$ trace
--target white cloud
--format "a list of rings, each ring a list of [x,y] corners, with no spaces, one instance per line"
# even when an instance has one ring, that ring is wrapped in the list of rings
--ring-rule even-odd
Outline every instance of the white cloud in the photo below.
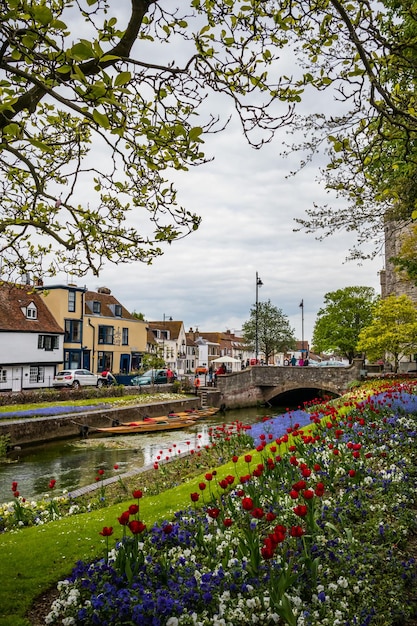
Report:
[[[288,173],[297,167],[301,155],[293,153],[285,161],[280,155],[283,142],[289,140],[285,131],[259,151],[249,147],[237,122],[233,120],[225,132],[208,137],[204,147],[207,157],[214,156],[214,161],[185,173],[175,173],[179,203],[202,216],[202,224],[198,231],[166,248],[164,256],[155,260],[152,266],[139,263],[105,267],[99,278],[89,276],[77,282],[93,289],[106,285],[129,310],[143,313],[147,319],[162,319],[164,314],[184,321],[186,329],[197,326],[206,331],[240,329],[255,301],[255,276],[258,271],[263,283],[258,295],[260,300],[269,300],[287,315],[299,339],[302,335],[300,300],[304,300],[304,338],[310,341],[318,309],[322,306],[325,293],[351,285],[367,285],[379,290],[378,272],[382,267],[382,258],[359,266],[344,261],[354,241],[352,234],[340,234],[319,243],[312,235],[293,232],[296,217],[302,217],[314,203],[327,203],[330,197],[316,180],[318,172],[316,165],[309,165],[295,177],[287,178]],[[302,104],[303,109],[328,107],[328,94],[310,94]],[[169,46],[161,46],[156,49],[162,57],[176,58],[178,50]],[[232,111],[230,103],[214,95],[215,104],[221,103],[225,119]],[[144,220],[144,213],[135,218],[137,224]],[[89,192],[85,187],[82,191],[84,201]],[[292,57],[288,56],[287,63],[293,63]],[[206,106],[213,106],[210,98]]]
[[[88,287],[94,289],[105,284],[129,310],[143,313],[147,319],[162,319],[163,314],[183,320],[186,328],[197,326],[206,331],[240,329],[255,301],[255,278],[257,270],[264,284],[259,291],[259,300],[269,300],[288,316],[298,338],[302,336],[300,300],[304,300],[304,338],[310,340],[318,309],[322,306],[325,293],[351,285],[367,285],[379,290],[378,272],[382,267],[382,259],[368,262],[362,267],[344,261],[353,242],[352,236],[343,233],[319,243],[312,235],[294,232],[294,217],[300,217],[314,202],[329,201],[323,189],[316,181],[317,170],[311,165],[293,178],[286,178],[292,164],[278,157],[279,147],[273,143],[258,151],[251,149],[235,125],[221,135],[208,138],[206,149],[215,155],[215,160],[207,165],[176,176],[181,203],[202,215],[201,228],[190,236],[167,247],[164,256],[156,260],[152,266],[137,263],[129,265],[107,266],[99,278],[86,278]]]

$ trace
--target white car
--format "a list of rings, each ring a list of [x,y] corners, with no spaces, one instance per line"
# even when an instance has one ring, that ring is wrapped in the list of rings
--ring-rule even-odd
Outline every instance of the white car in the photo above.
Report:
[[[97,375],[86,369],[69,369],[61,371],[56,374],[52,381],[53,387],[65,387],[78,388],[82,386],[102,386],[105,381],[101,376]]]

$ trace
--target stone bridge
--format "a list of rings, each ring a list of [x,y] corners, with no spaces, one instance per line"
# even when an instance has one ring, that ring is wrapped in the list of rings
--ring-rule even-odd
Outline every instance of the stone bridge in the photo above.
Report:
[[[279,396],[300,390],[300,396],[308,390],[310,391],[310,397],[318,397],[327,393],[337,396],[343,395],[349,388],[349,382],[363,378],[363,361],[359,359],[354,361],[349,367],[338,367],[334,366],[324,367],[299,367],[253,366],[242,371],[218,377],[217,384],[217,391],[221,395],[217,401],[228,409],[245,407],[268,403],[277,404]]]

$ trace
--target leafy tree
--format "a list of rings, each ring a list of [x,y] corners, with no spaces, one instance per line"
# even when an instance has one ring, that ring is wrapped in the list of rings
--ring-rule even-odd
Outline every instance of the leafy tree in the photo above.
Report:
[[[163,358],[161,354],[155,353],[143,353],[142,358],[140,371],[141,373],[145,372],[150,369],[157,369],[165,367],[165,363]]]
[[[367,357],[372,360],[388,357],[394,360],[394,371],[397,372],[400,359],[404,356],[417,351],[417,307],[406,295],[401,296],[391,296],[381,300],[374,306],[372,323],[360,332],[357,349],[366,353]]]
[[[369,256],[379,249],[379,239],[383,234],[386,219],[408,220],[417,206],[417,193],[415,183],[417,155],[416,141],[417,121],[416,106],[416,63],[417,16],[413,0],[382,0],[376,3],[356,1],[347,4],[336,0],[319,4],[323,25],[315,30],[321,35],[306,45],[311,61],[315,46],[323,69],[323,79],[336,88],[337,98],[343,105],[341,114],[326,118],[320,115],[310,121],[309,128],[313,137],[310,143],[311,151],[316,150],[322,141],[324,131],[330,146],[330,159],[323,173],[325,185],[345,200],[339,207],[322,206],[307,210],[307,219],[296,219],[301,227],[309,232],[322,233],[321,238],[343,229],[357,232],[357,243],[351,251],[351,258],[362,258]],[[377,242],[370,255],[364,252],[363,243]]]
[[[406,277],[417,285],[417,225],[415,222],[401,237],[401,245],[398,257],[395,257],[391,259],[396,269],[399,274],[405,274]]]
[[[351,201],[343,209],[319,208],[298,222],[301,228],[331,232],[347,227],[351,230],[379,227],[385,210],[396,205],[405,214],[414,201],[416,109],[415,68],[415,14],[413,0],[352,1],[348,4],[335,0],[284,0],[278,3],[261,0],[183,0],[177,8],[161,0],[123,0],[116,5],[108,0],[52,0],[40,3],[27,0],[1,0],[0,25],[0,183],[1,187],[0,246],[3,273],[17,271],[53,274],[59,269],[83,276],[89,269],[98,274],[104,262],[150,261],[162,252],[162,247],[198,228],[200,217],[177,204],[177,192],[171,181],[173,171],[203,164],[211,157],[203,152],[204,135],[221,131],[228,123],[219,116],[225,102],[217,94],[230,97],[249,143],[258,148],[271,139],[277,129],[291,126],[310,139],[303,147],[315,152],[327,140],[331,148],[325,183]],[[321,110],[301,120],[296,113],[296,106],[311,89],[336,94],[341,110],[326,116]],[[288,58],[299,60],[289,69]]]
[[[357,352],[356,348],[360,331],[372,321],[372,310],[377,298],[375,291],[372,287],[353,286],[326,293],[324,299],[324,306],[318,312],[312,338],[313,350],[319,352],[334,351],[346,357],[351,363]]]
[[[243,336],[246,343],[254,348],[256,340],[256,317],[258,318],[258,342],[259,352],[263,354],[267,364],[270,358],[277,352],[286,352],[296,347],[296,340],[294,335],[294,331],[290,326],[287,316],[283,314],[282,310],[275,307],[269,300],[266,302],[258,302],[258,315],[256,316],[256,304],[251,308],[249,320],[242,325]]]
[[[217,100],[208,108],[204,106],[209,93],[230,96],[247,136],[251,130],[272,131],[292,112],[290,103],[281,114],[267,112],[274,99],[267,81],[267,67],[271,65],[286,38],[263,1],[216,2],[195,0],[181,2],[179,8],[161,0],[123,0],[116,5],[108,0],[57,0],[34,2],[27,0],[2,0],[0,16],[0,193],[2,198],[0,220],[0,250],[3,274],[14,271],[53,274],[59,269],[83,276],[89,269],[98,274],[104,262],[151,261],[163,252],[161,247],[197,229],[201,218],[177,204],[177,193],[170,179],[174,170],[185,170],[208,161],[202,149],[204,133],[220,132],[228,123],[216,113]],[[273,79],[275,94],[286,89],[286,79]],[[264,141],[259,135],[255,142],[258,147]]]

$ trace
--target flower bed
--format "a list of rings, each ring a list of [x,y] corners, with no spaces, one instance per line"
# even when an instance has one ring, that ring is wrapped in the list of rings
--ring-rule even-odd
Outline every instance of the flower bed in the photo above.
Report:
[[[134,624],[158,626],[262,624],[287,624],[294,626],[404,625],[413,613],[410,590],[415,583],[415,561],[407,552],[409,536],[416,531],[415,500],[415,441],[417,430],[417,408],[414,383],[348,395],[342,402],[322,405],[307,412],[312,425],[294,428],[271,441],[274,425],[269,421],[251,429],[257,451],[230,456],[230,463],[219,471],[206,472],[195,491],[190,492],[190,507],[148,529],[141,515],[142,490],[134,489],[132,503],[121,512],[114,526],[97,529],[103,540],[103,558],[91,563],[79,563],[69,578],[59,584],[60,595],[46,619],[47,624]]]

